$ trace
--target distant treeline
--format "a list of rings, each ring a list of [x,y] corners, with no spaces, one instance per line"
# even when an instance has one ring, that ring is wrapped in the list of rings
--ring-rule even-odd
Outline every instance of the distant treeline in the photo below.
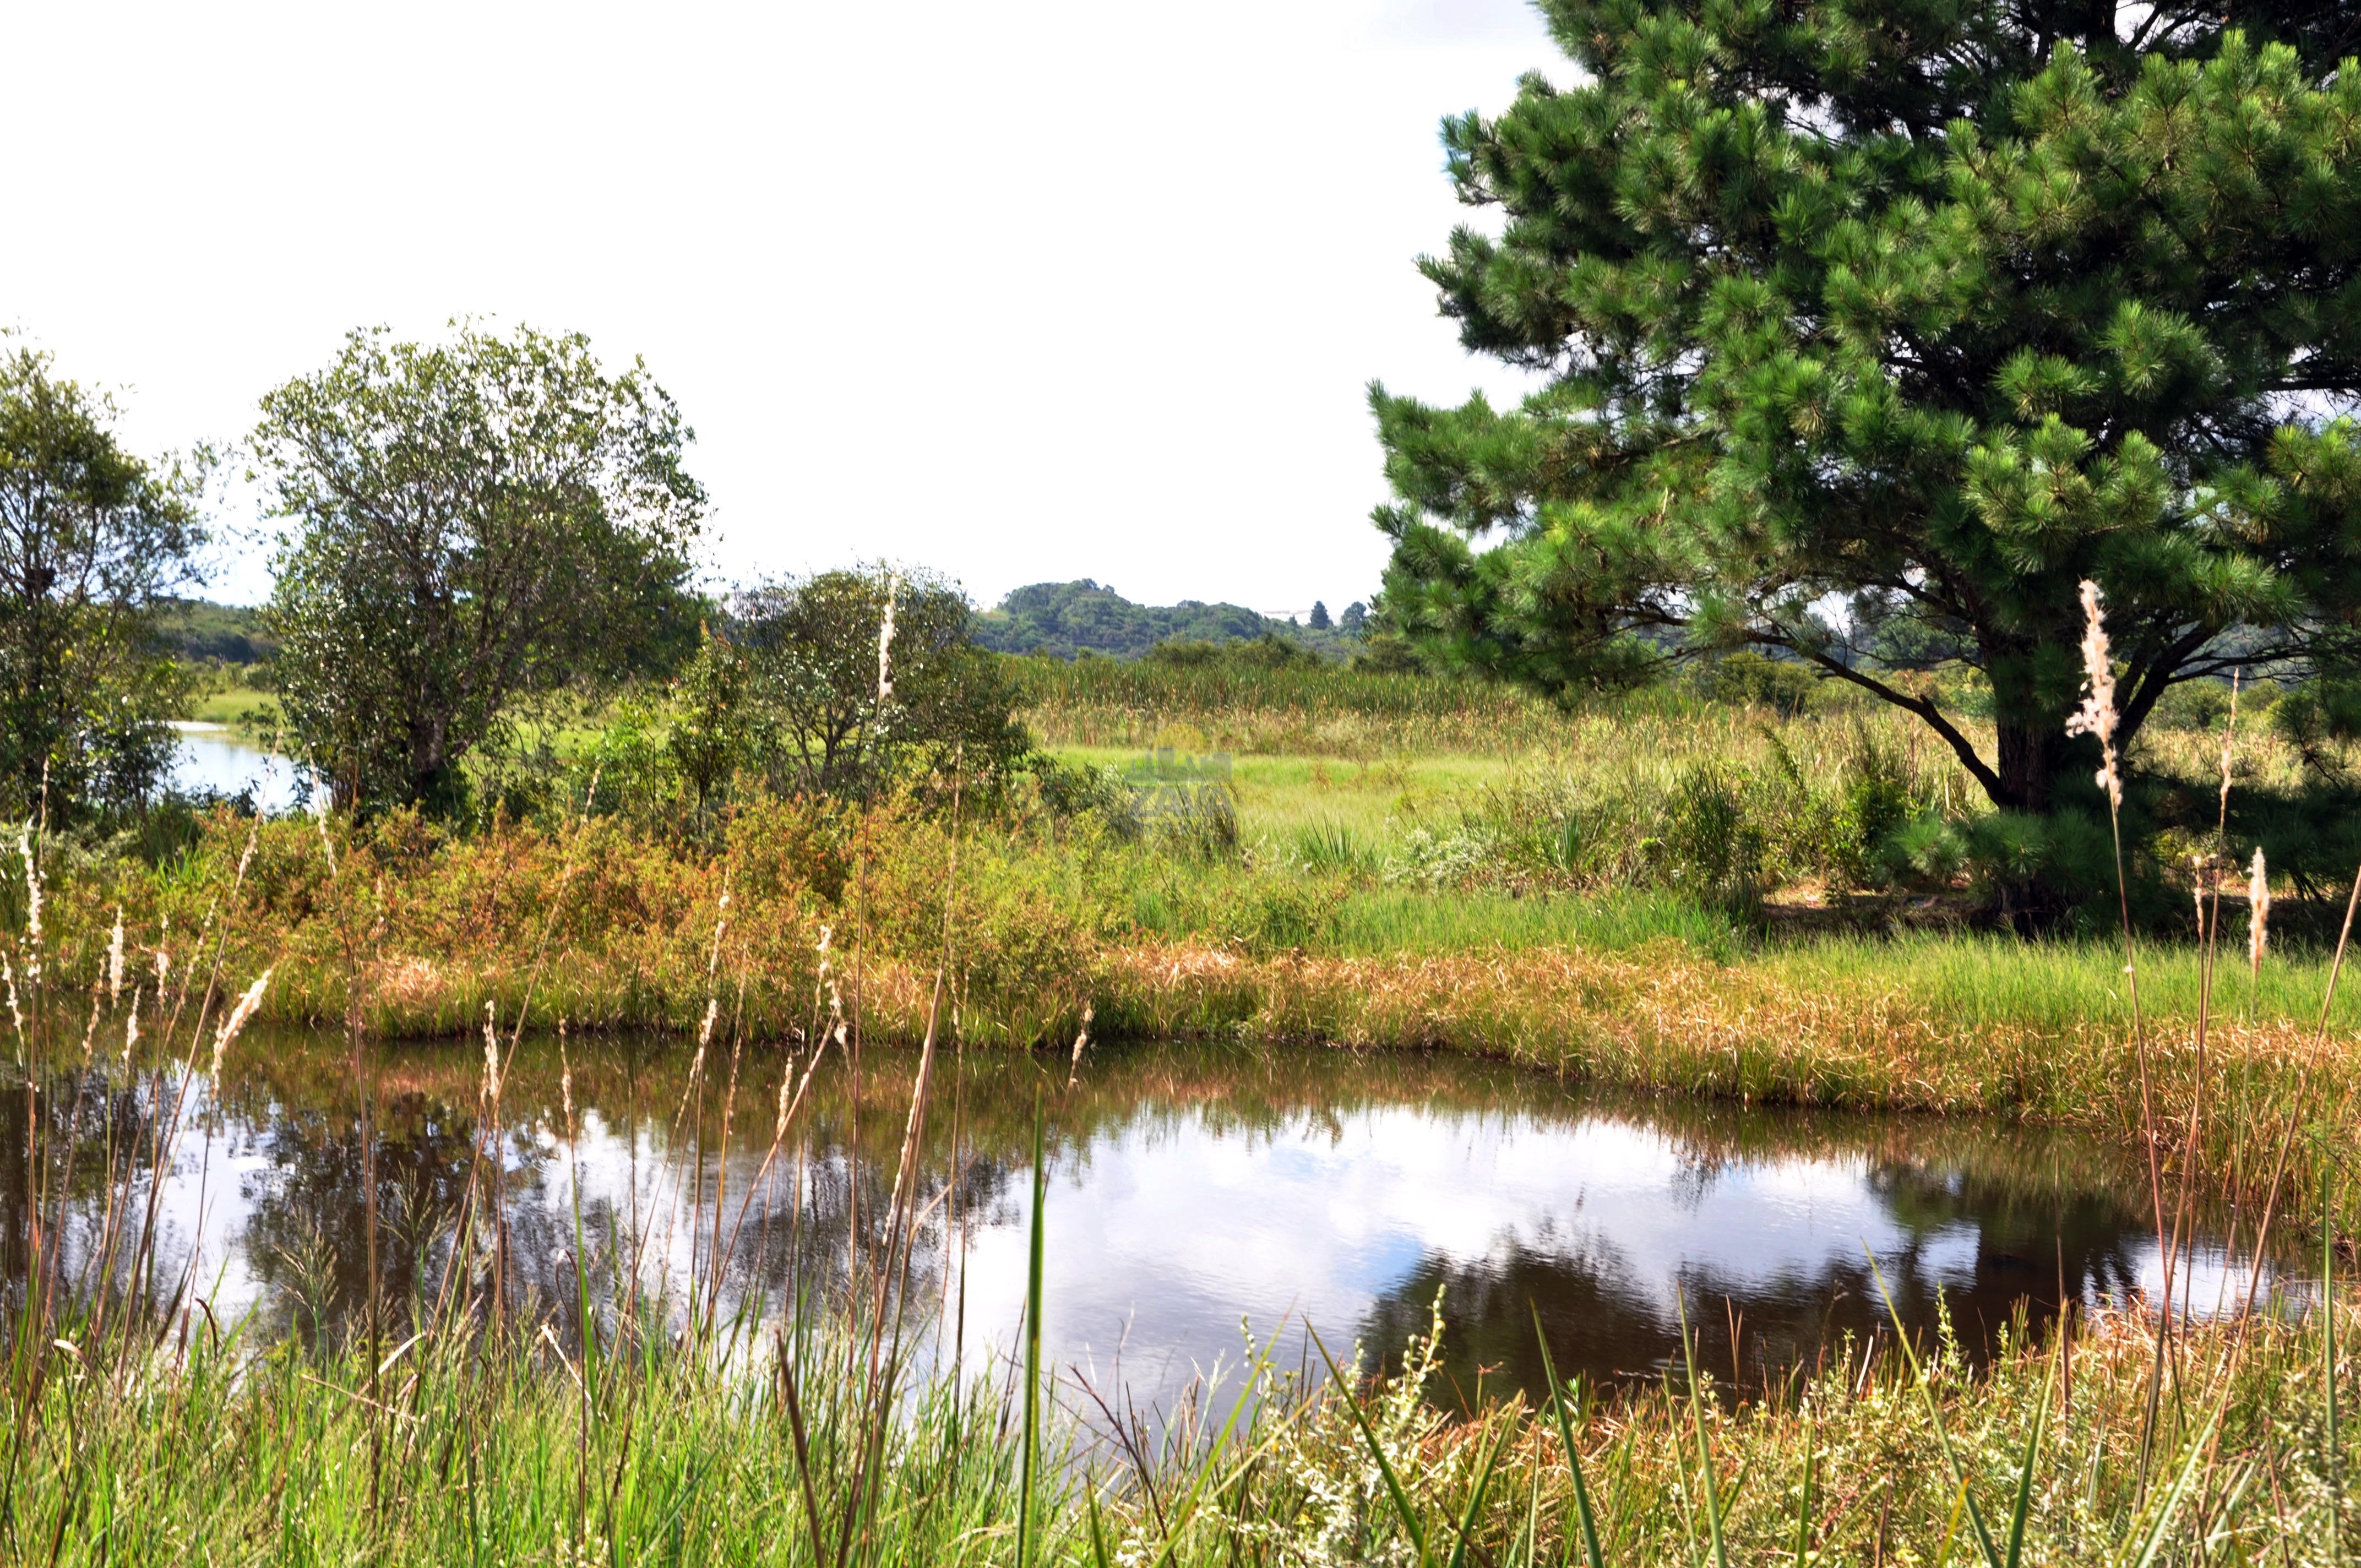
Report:
[[[1363,606],[1345,606],[1331,625],[1320,626],[1324,610],[1307,627],[1233,604],[1184,600],[1171,607],[1133,603],[1114,589],[1086,578],[1070,582],[1036,584],[1013,590],[995,609],[978,614],[972,624],[973,638],[982,646],[1001,652],[1072,658],[1085,652],[1115,657],[1138,657],[1160,643],[1174,641],[1220,643],[1279,635],[1311,650],[1341,657],[1359,647]]]
[[[161,600],[156,611],[153,630],[157,641],[168,652],[182,661],[246,665],[265,660],[278,644],[266,627],[262,611],[258,609],[224,605],[199,598],[171,598]]]
[[[1303,626],[1233,604],[1187,600],[1172,606],[1139,605],[1087,578],[1067,583],[1033,585],[1011,591],[997,609],[977,614],[970,624],[974,641],[994,652],[1071,659],[1082,652],[1126,658],[1141,656],[1162,642],[1220,644],[1278,636],[1309,651],[1343,658],[1363,647],[1361,605],[1347,606],[1330,627]],[[153,630],[163,650],[186,662],[247,665],[265,662],[277,646],[260,609],[225,605],[200,598],[172,598],[160,603]]]

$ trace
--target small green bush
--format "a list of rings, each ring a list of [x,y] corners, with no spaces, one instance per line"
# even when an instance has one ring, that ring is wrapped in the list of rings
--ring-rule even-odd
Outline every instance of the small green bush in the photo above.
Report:
[[[1711,665],[1708,688],[1716,700],[1739,705],[1764,705],[1788,717],[1802,712],[1810,705],[1822,682],[1811,667],[1793,661],[1774,660],[1751,650],[1741,650],[1725,655]]]

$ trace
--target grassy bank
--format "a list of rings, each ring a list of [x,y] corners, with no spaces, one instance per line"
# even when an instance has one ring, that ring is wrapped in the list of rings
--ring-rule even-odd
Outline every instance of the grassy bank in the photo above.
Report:
[[[489,1002],[511,1017],[533,993],[539,1012],[600,1027],[692,1025],[718,970],[752,1028],[776,1036],[807,1025],[823,957],[847,987],[861,984],[873,1036],[914,1039],[914,999],[941,955],[945,916],[951,921],[950,977],[966,1035],[983,1045],[1047,1045],[1069,1038],[1088,1006],[1100,1032],[1266,1034],[1347,1045],[1453,1047],[1554,1065],[1607,1031],[1636,1046],[1705,1030],[1729,1045],[1815,1050],[1883,1037],[1897,1054],[1894,1088],[1839,1090],[1800,1068],[1759,1091],[1809,1102],[1883,1103],[1934,1058],[1956,1058],[1942,1075],[1979,1072],[1978,1053],[2132,1040],[2121,943],[2094,939],[2031,940],[1977,931],[1767,936],[1665,892],[1534,898],[1481,890],[1452,894],[1334,878],[1188,865],[1091,836],[958,836],[925,817],[787,803],[741,814],[716,845],[683,847],[596,820],[580,834],[522,828],[459,838],[401,818],[333,844],[305,820],[261,825],[221,817],[194,853],[155,870],[114,861],[67,872],[50,894],[50,933],[66,972],[90,974],[120,907],[137,945],[187,950],[201,930],[236,975],[275,970],[265,1015],[286,1020],[339,1020],[354,1000],[378,1033],[401,1036],[468,1031]],[[2268,956],[2251,986],[2244,962],[2217,980],[2213,1028],[2229,1051],[2279,1049],[2314,1025],[2329,968],[2325,952],[2301,947]],[[2155,1048],[2169,1056],[2193,1030],[2203,973],[2193,946],[2144,944],[2139,981]],[[2347,990],[2332,1021],[2332,1044],[2361,1015],[2361,997]],[[2014,1102],[2047,1116],[2069,1113],[2054,1096],[2023,1095]],[[1954,1097],[1982,1110],[2013,1103],[1998,1089]]]
[[[843,1021],[872,1040],[914,1043],[925,1035],[940,970],[943,1038],[984,1047],[1069,1047],[1087,1018],[1095,1038],[1211,1037],[1467,1052],[1625,1090],[1817,1106],[2023,1117],[2128,1137],[2152,1124],[2184,1128],[2207,1092],[2193,1157],[2210,1170],[2241,1172],[2290,1124],[2349,1142],[2361,988],[2345,987],[2324,1035],[2317,1028],[2329,960],[2301,946],[2267,957],[2250,989],[2243,962],[2219,977],[2201,1053],[2197,1027],[2206,979],[2194,947],[2149,944],[2139,957],[2143,1027],[2134,1030],[2121,945],[2094,939],[2038,941],[1973,932],[1783,937],[1741,927],[1665,890],[1542,896],[1397,885],[1349,874],[1193,862],[1051,817],[962,829],[906,806],[770,801],[739,809],[710,840],[672,840],[614,820],[451,835],[399,817],[369,828],[217,818],[195,851],[153,871],[120,859],[57,866],[48,910],[50,975],[85,982],[100,970],[118,910],[140,964],[215,962],[237,986],[268,970],[264,1018],[332,1025],[355,1015],[377,1036],[467,1035],[486,1019],[693,1031],[709,1005],[756,1037],[807,1043]]]

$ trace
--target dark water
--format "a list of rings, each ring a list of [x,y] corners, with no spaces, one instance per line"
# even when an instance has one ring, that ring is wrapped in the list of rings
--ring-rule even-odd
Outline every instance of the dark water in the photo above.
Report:
[[[2042,1327],[2065,1301],[2122,1304],[2159,1286],[2145,1169],[2121,1150],[2080,1137],[1990,1124],[1834,1115],[1587,1096],[1543,1078],[1452,1058],[1172,1046],[1093,1051],[1069,1091],[1064,1061],[986,1053],[945,1061],[917,1169],[921,1223],[905,1295],[928,1356],[959,1341],[971,1359],[1011,1342],[1025,1294],[1034,1104],[1048,1116],[1047,1344],[1057,1364],[1148,1404],[1241,1357],[1247,1328],[1295,1367],[1307,1322],[1332,1346],[1393,1354],[1442,1296],[1446,1375],[1462,1394],[1540,1385],[1536,1311],[1561,1371],[1610,1379],[1656,1378],[1679,1354],[1685,1309],[1704,1365],[1744,1387],[1884,1332],[1872,1256],[1912,1332],[1931,1334],[1943,1310],[1972,1358],[2018,1313]],[[857,1097],[840,1055],[823,1063],[790,1143],[759,1183],[785,1054],[749,1046],[722,1152],[728,1058],[718,1048],[696,1093],[679,1040],[574,1042],[575,1155],[568,1158],[556,1047],[529,1041],[509,1068],[500,1142],[513,1293],[529,1304],[570,1300],[575,1170],[598,1289],[630,1277],[678,1301],[713,1277],[718,1182],[724,1299],[736,1305],[841,1293],[851,1258],[874,1252],[907,1109],[915,1054],[870,1050]],[[282,1033],[241,1041],[216,1101],[200,1088],[162,1187],[159,1282],[188,1278],[219,1320],[249,1313],[262,1333],[335,1319],[367,1291],[359,1101],[339,1041]],[[478,1137],[480,1047],[379,1047],[379,1268],[388,1292],[404,1299],[434,1290]],[[2224,1219],[2210,1209],[2190,1280],[2198,1312],[2243,1299],[2244,1277],[2221,1247]],[[143,1094],[92,1095],[77,1126],[85,1151],[153,1122]],[[85,1259],[97,1227],[99,1152],[84,1154],[68,1253]],[[0,1194],[24,1192],[24,1119],[0,1115]],[[0,1196],[12,1267],[22,1273],[22,1204]]]

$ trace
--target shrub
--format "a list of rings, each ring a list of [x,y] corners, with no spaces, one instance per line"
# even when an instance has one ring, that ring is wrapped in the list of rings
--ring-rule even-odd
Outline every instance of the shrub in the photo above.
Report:
[[[1822,681],[1811,667],[1791,660],[1773,660],[1752,650],[1741,650],[1725,655],[1709,666],[1709,689],[1717,700],[1731,704],[1769,706],[1783,715],[1799,714],[1809,706]]]

